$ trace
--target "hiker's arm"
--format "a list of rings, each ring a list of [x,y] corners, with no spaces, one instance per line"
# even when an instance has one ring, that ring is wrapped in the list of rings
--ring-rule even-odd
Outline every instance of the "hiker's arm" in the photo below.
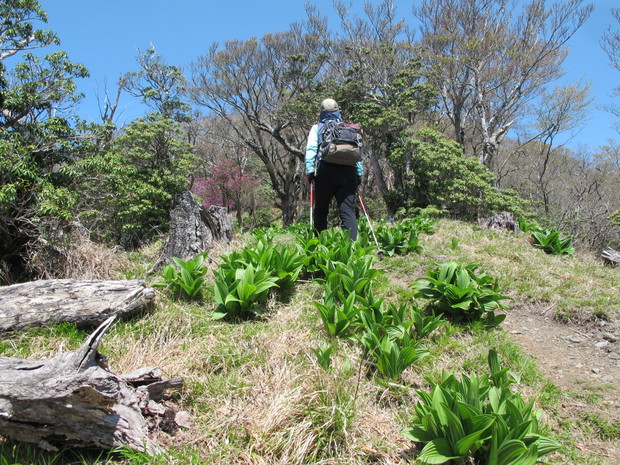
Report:
[[[305,158],[306,174],[314,173],[315,169],[315,164],[318,148],[318,126],[314,124],[309,133],[306,147]]]

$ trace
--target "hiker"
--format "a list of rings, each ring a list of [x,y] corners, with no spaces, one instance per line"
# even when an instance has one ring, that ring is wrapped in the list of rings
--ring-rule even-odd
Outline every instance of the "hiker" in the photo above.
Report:
[[[352,145],[347,141],[343,144],[331,144],[332,148],[344,146],[351,152],[357,151],[357,155],[350,155],[346,151],[333,157],[333,151],[328,148],[331,141],[326,133],[327,129],[335,126],[331,121],[338,123],[343,121],[337,102],[329,98],[321,102],[320,109],[319,122],[313,125],[308,136],[305,158],[307,182],[315,187],[313,218],[315,231],[319,233],[327,228],[327,220],[331,198],[336,197],[342,227],[348,230],[351,240],[357,240],[357,222],[355,212],[355,203],[358,187],[361,183],[363,171],[363,163],[361,159],[361,140],[354,125],[346,125],[345,131],[351,132],[351,137],[357,138]]]

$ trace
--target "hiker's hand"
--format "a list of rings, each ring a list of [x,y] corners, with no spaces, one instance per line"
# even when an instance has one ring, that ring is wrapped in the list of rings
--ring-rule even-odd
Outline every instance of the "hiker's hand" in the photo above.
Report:
[[[307,173],[306,179],[308,184],[310,184],[314,182],[315,178],[315,173],[313,172],[308,174]]]

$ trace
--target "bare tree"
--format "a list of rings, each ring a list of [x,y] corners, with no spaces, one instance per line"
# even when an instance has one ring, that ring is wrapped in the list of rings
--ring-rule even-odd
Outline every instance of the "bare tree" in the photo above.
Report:
[[[299,95],[313,87],[326,59],[324,39],[327,35],[325,22],[315,17],[306,22],[293,24],[289,30],[279,33],[269,34],[258,39],[227,41],[222,48],[217,44],[213,44],[207,53],[193,64],[191,95],[194,102],[227,121],[237,136],[264,164],[270,184],[276,194],[283,212],[283,224],[289,224],[294,220],[302,182],[306,127],[292,125],[290,119],[282,109]]]
[[[471,149],[488,169],[493,169],[498,148],[517,119],[527,111],[527,104],[539,97],[547,85],[562,75],[561,66],[567,54],[566,43],[588,18],[593,9],[593,4],[585,4],[583,0],[571,0],[548,7],[546,0],[532,0],[519,9],[516,0],[424,0],[414,8],[414,13],[421,22],[423,56],[433,72],[433,80],[440,93],[442,110],[452,125],[456,139],[462,146]]]
[[[550,92],[544,91],[533,109],[533,122],[525,127],[518,135],[516,141],[498,151],[496,163],[497,186],[501,186],[506,170],[515,168],[515,164],[509,163],[511,158],[523,150],[527,146],[526,155],[531,158],[530,165],[536,167],[527,178],[537,187],[539,194],[538,201],[542,201],[546,211],[548,211],[549,197],[545,187],[550,176],[552,152],[563,148],[586,119],[588,115],[588,108],[592,101],[589,97],[590,85],[577,83],[556,88]]]
[[[412,34],[404,20],[398,18],[394,0],[384,0],[376,3],[365,2],[364,17],[354,16],[343,2],[335,2],[343,34],[333,40],[331,46],[330,72],[336,82],[336,95],[346,116],[362,126],[365,137],[365,149],[370,181],[367,185],[376,185],[386,204],[388,216],[393,217],[398,207],[402,207],[407,183],[411,176],[411,149],[409,144],[413,137],[414,128],[423,120],[434,102],[435,90],[424,81],[422,65],[412,42]]]
[[[168,118],[178,121],[187,121],[189,105],[183,101],[185,89],[185,79],[180,68],[176,66],[166,64],[164,58],[156,53],[156,49],[152,46],[145,52],[138,51],[137,61],[139,66],[139,71],[126,73],[119,81],[119,87],[135,97],[141,98],[144,103],[160,114],[164,118]]]
[[[612,29],[610,25],[605,34],[603,35],[601,43],[603,49],[607,54],[610,60],[611,65],[617,70],[620,71],[620,31]],[[620,8],[613,8],[611,11],[613,18],[620,24]],[[607,109],[617,117],[620,118],[620,108],[611,106]],[[615,126],[617,131],[620,133],[620,121]],[[620,95],[620,87],[615,89],[616,95]]]

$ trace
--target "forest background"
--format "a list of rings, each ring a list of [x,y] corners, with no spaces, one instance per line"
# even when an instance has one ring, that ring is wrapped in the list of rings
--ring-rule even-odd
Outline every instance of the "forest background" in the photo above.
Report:
[[[414,36],[410,25],[399,16],[392,0],[367,5],[359,15],[340,2],[334,5],[338,28],[331,29],[324,13],[309,3],[305,16],[284,30],[249,39],[235,39],[207,46],[186,71],[152,47],[138,52],[135,67],[99,95],[99,120],[85,121],[76,110],[81,97],[76,84],[89,76],[87,68],[71,61],[55,31],[46,29],[47,15],[36,0],[7,0],[0,5],[0,161],[0,281],[5,284],[40,277],[60,277],[78,236],[109,247],[137,248],[167,233],[170,203],[174,195],[190,188],[207,205],[225,205],[234,213],[239,230],[279,223],[286,225],[307,219],[308,186],[304,182],[303,160],[307,130],[316,119],[319,101],[328,96],[337,99],[347,119],[363,126],[367,160],[362,191],[373,218],[402,218],[420,213],[469,220],[504,210],[571,234],[576,246],[593,250],[620,246],[620,143],[602,140],[596,150],[567,148],[565,135],[581,126],[591,106],[590,83],[561,80],[570,39],[590,19],[594,6],[582,0],[568,0],[560,8],[546,1],[512,2],[505,0],[422,0],[412,7],[420,28]],[[601,45],[615,71],[620,73],[620,36],[616,27],[601,32]],[[149,108],[147,114],[118,126],[119,101],[129,96]],[[620,22],[620,9],[609,10],[617,27]],[[608,108],[611,114],[620,117],[618,109]]]

